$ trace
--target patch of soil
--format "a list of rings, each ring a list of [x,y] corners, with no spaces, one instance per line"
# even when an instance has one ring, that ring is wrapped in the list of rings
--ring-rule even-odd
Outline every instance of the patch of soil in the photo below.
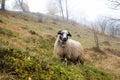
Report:
[[[110,53],[119,57],[120,57],[120,51],[119,51],[116,49],[105,48],[104,50]]]

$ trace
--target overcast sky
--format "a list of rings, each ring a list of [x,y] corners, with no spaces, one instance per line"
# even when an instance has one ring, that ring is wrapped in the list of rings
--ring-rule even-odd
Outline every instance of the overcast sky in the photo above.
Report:
[[[79,19],[82,19],[90,21],[94,21],[98,15],[102,15],[113,16],[119,15],[119,11],[115,11],[114,9],[114,12],[111,8],[110,10],[107,5],[104,4],[108,4],[104,1],[106,0],[68,0],[69,12],[71,16],[70,17],[70,18],[75,19],[79,21]],[[47,13],[47,9],[46,8],[49,0],[27,0],[28,2],[29,7],[31,12],[34,12]],[[12,9],[12,2],[15,0],[7,0],[7,7],[8,9]]]

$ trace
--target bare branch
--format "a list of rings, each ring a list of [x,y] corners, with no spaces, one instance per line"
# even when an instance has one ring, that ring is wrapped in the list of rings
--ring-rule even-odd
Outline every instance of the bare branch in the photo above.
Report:
[[[110,2],[111,6],[112,9],[116,10],[120,9],[120,0],[107,0]]]
[[[95,47],[98,49],[100,49],[99,45],[98,32],[98,27],[97,29],[96,25],[92,25],[93,35],[94,35]]]
[[[15,3],[14,8],[16,8],[22,10],[24,12],[29,12],[29,7],[27,3],[28,2],[23,2],[26,0],[15,0]]]
[[[69,17],[68,12],[68,2],[69,1],[65,0],[66,2],[66,15],[67,21]]]

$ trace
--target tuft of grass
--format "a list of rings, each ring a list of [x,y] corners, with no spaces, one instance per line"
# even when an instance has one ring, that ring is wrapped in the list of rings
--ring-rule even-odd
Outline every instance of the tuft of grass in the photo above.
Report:
[[[96,52],[98,52],[102,54],[104,54],[106,53],[99,48],[95,47],[91,48]]]
[[[87,67],[83,68],[83,72],[84,70],[83,75],[85,76],[86,80],[111,80],[111,77],[108,75],[109,74],[101,70],[99,70],[95,68],[86,66]]]
[[[5,18],[3,18],[5,17],[0,15],[0,23],[9,23],[9,20]]]
[[[3,22],[0,18],[0,23],[4,23]]]
[[[51,38],[49,39],[45,39],[39,40],[42,42],[38,42],[39,46],[37,46],[41,49],[42,49],[37,56],[30,56],[28,51],[22,51],[18,49],[9,47],[7,48],[0,48],[0,54],[2,54],[1,58],[0,69],[0,73],[4,73],[2,79],[8,78],[11,79],[15,80],[17,79],[26,80],[30,77],[34,80],[75,80],[73,79],[78,80],[111,80],[109,74],[108,74],[101,70],[99,70],[93,67],[90,67],[86,65],[82,66],[83,65],[78,66],[71,64],[67,66],[65,64],[61,63],[59,58],[55,57],[52,57],[52,49],[51,51],[52,46],[51,44],[53,39],[55,38]],[[9,77],[5,75],[4,74],[8,74],[10,75]]]
[[[37,35],[37,33],[35,31],[31,30],[28,32],[31,33],[33,35]]]
[[[10,37],[11,37],[15,36],[12,31],[11,31],[7,29],[1,28],[0,26],[0,34]]]
[[[100,53],[99,51],[95,49],[91,49],[94,45],[94,39],[93,41],[91,30],[90,30],[86,28],[82,27],[82,25],[75,26],[64,22],[62,21],[60,22],[56,20],[52,20],[47,18],[46,16],[44,20],[44,16],[36,18],[32,18],[36,15],[33,15],[32,13],[31,17],[27,15],[27,13],[24,14],[16,12],[12,12],[9,14],[16,17],[13,17],[9,16],[9,18],[3,16],[3,20],[2,18],[1,20],[6,23],[2,25],[6,27],[6,29],[2,28],[0,30],[1,31],[0,35],[7,35],[5,36],[0,36],[1,41],[0,45],[0,80],[6,79],[17,80],[26,80],[30,79],[35,80],[112,80],[111,76],[105,71],[104,70],[106,69],[101,70],[101,68],[96,68],[96,63],[104,61],[106,63],[104,64],[109,63],[109,60],[108,62],[101,59],[106,59],[104,55],[98,54],[95,53]],[[55,41],[55,37],[58,30],[62,30],[60,29],[67,29],[71,32],[72,36],[71,38],[81,42],[83,44],[84,48],[88,48],[89,49],[84,51],[86,51],[85,55],[88,55],[88,63],[86,60],[84,66],[80,65],[79,66],[72,64],[71,64],[67,66],[63,63],[61,62],[59,57],[54,55],[53,54],[53,46]],[[97,36],[100,36],[100,41],[102,42],[104,41],[104,37],[99,35]],[[112,46],[106,46],[109,47],[115,47],[112,45],[116,43],[115,41],[113,44],[111,40],[110,42]],[[14,37],[15,31],[17,33],[19,33],[19,36]],[[7,36],[11,34],[14,35],[9,38],[9,36]],[[100,63],[98,63],[102,66],[105,65]],[[117,45],[116,46],[119,50],[118,46]],[[9,21],[8,23],[5,21]],[[103,45],[102,46],[104,49]]]

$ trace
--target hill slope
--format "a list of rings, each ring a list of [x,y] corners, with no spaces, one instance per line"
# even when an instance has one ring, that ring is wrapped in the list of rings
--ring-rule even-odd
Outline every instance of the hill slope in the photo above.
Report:
[[[65,21],[57,20],[57,18],[50,18],[50,17],[39,14],[27,13],[11,12],[5,11],[7,12],[0,12],[0,80],[14,80],[18,79],[22,80],[26,80],[30,79],[35,80],[119,80],[120,78],[120,60],[119,53],[120,51],[119,40],[111,38],[108,36],[99,34],[100,46],[103,52],[103,53],[97,51],[93,48],[94,46],[94,41],[92,31],[88,28],[81,25],[76,25],[68,23],[63,22]],[[72,34],[72,39],[74,39],[80,41],[83,45],[85,49],[85,55],[86,59],[85,64],[83,67],[82,65],[78,66],[71,64],[67,66],[65,66],[65,64],[61,62],[58,56],[54,56],[52,52],[53,51],[53,47],[55,40],[57,31],[63,29],[65,29],[69,30]],[[106,45],[105,41],[106,42],[110,44],[111,45]]]

